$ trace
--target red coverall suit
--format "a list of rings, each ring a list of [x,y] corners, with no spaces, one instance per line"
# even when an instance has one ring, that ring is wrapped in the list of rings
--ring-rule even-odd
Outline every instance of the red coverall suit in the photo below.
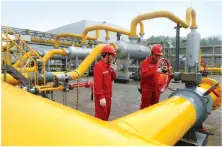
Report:
[[[143,109],[151,105],[153,105],[159,102],[160,94],[161,93],[157,90],[157,86],[156,71],[155,72],[156,68],[155,69],[156,64],[153,62],[151,57],[149,57],[142,61],[141,66],[141,82],[140,84],[142,93],[141,104],[140,109]]]
[[[111,109],[112,88],[112,82],[116,77],[116,72],[113,71],[109,64],[106,64],[103,59],[101,60],[95,64],[94,69],[94,86],[95,104],[95,117],[108,121],[110,113]],[[106,104],[104,107],[100,105],[100,99],[103,99],[101,98],[105,98],[106,102]]]

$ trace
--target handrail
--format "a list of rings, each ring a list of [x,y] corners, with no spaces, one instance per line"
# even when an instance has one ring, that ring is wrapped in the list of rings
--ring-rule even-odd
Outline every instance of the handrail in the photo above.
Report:
[[[81,38],[82,38],[82,35],[78,34],[68,33],[60,33],[62,34],[58,34],[55,39],[55,45],[54,45],[57,49],[59,45],[59,42],[58,42],[60,38],[65,37]],[[99,30],[96,30],[96,36],[95,37],[87,36],[86,38],[90,40],[97,40],[99,37]]]
[[[7,60],[6,58],[7,62],[7,65],[11,65],[10,53],[10,49],[8,45],[9,42],[15,46],[16,48],[17,46],[17,50],[20,50],[21,54],[25,54],[23,55],[27,57],[25,58],[29,58],[29,59],[34,62],[34,67],[21,67],[26,71],[30,71],[31,68],[35,73],[34,72],[35,78],[34,76],[35,81],[34,79],[34,84],[37,85],[38,83],[37,68],[38,68],[36,60],[35,60],[29,55],[33,54],[31,55],[35,55],[41,60],[42,60],[41,56],[35,51],[25,43],[26,42],[22,40],[19,36],[20,35],[17,35],[15,31],[14,31],[9,27],[5,27],[6,31],[6,33],[2,32],[1,32],[5,37],[6,35],[6,48]],[[18,45],[16,41],[20,41],[23,45],[24,46],[22,47],[19,45]],[[8,36],[9,33],[15,37],[15,39],[12,39],[9,37]],[[28,53],[24,51],[23,47],[27,48],[29,51]],[[45,73],[45,68],[43,66],[43,70]],[[22,72],[24,71],[21,71],[17,69],[18,71]],[[44,80],[45,78],[45,74],[44,75]],[[44,66],[44,63],[43,64]],[[17,67],[17,64],[16,65]]]

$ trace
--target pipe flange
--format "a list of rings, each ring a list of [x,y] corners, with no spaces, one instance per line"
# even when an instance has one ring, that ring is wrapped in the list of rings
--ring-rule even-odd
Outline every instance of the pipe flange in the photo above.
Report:
[[[133,37],[131,36],[129,37],[130,43],[134,43],[135,44],[139,42],[139,37]]]
[[[180,72],[177,72],[173,73],[173,79],[176,81],[180,81],[181,79],[181,73]]]
[[[191,30],[194,29],[196,30],[198,27],[199,26],[191,26],[190,28]]]
[[[140,40],[144,40],[145,33],[141,33],[139,34],[140,36]]]
[[[81,43],[82,48],[87,48],[87,43]]]

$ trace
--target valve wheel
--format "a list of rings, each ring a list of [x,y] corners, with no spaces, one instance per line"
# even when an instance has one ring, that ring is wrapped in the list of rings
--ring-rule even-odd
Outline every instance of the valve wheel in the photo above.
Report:
[[[168,61],[166,60],[168,59],[163,58],[161,59],[160,59],[156,65],[156,70],[155,68],[156,74],[156,79],[158,84],[157,86],[157,90],[161,93],[165,92],[165,91],[167,88],[172,78],[172,73],[170,69],[170,65]],[[161,68],[162,63],[164,63],[167,71],[166,73],[158,73],[157,70],[160,66]]]

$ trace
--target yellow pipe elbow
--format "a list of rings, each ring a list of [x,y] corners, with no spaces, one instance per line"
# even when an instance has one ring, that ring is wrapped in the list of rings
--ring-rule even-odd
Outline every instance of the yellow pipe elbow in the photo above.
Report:
[[[130,33],[131,32],[127,31],[117,28],[115,28],[110,26],[102,25],[101,24],[99,25],[90,26],[86,28],[85,29],[82,34],[82,44],[86,44],[87,42],[87,37],[86,37],[88,33],[88,32],[96,30],[104,30],[109,31],[116,32],[127,35],[130,35]]]
[[[101,53],[102,49],[106,44],[100,44],[98,45],[93,49],[81,63],[77,69],[75,71],[68,73],[67,74],[71,76],[72,80],[76,79],[82,76],[90,66],[97,58]],[[115,44],[113,43],[111,43],[109,44],[113,46],[116,51],[117,49],[117,48]]]
[[[189,26],[190,25],[191,28],[196,28],[197,27],[196,18],[196,14],[195,10],[190,7],[188,9],[187,7],[186,14],[186,22]],[[191,15],[191,19],[190,17]]]
[[[68,33],[63,33],[58,35],[57,35],[55,39],[55,43],[54,41],[55,44],[54,45],[57,49],[59,46],[59,39],[63,37],[69,37],[78,38],[82,39],[82,35],[78,34]],[[94,37],[90,37],[92,36],[85,37],[89,40],[97,40],[99,37],[99,32],[97,29],[96,34],[96,36]]]
[[[137,16],[131,21],[130,36],[131,37],[138,37],[137,34],[136,28],[138,23],[142,22],[141,21],[155,18],[159,18],[162,17],[167,18],[178,24],[179,24],[184,28],[193,27],[197,27],[196,22],[196,12],[192,8],[188,8],[186,11],[186,21],[181,20],[181,19],[172,13],[168,11],[156,11],[149,13],[142,14]],[[192,23],[190,27],[190,14],[192,18]]]
[[[43,62],[47,62],[52,56],[56,54],[64,56],[66,56],[66,49],[64,48],[60,49],[51,49],[48,53],[47,51],[46,55],[42,58]]]
[[[90,53],[90,55],[89,53],[85,59],[84,59],[76,70],[76,71],[68,73],[72,76],[71,77],[73,80],[78,78],[82,76],[94,61],[101,53],[102,48],[107,44],[100,44],[96,46]]]

